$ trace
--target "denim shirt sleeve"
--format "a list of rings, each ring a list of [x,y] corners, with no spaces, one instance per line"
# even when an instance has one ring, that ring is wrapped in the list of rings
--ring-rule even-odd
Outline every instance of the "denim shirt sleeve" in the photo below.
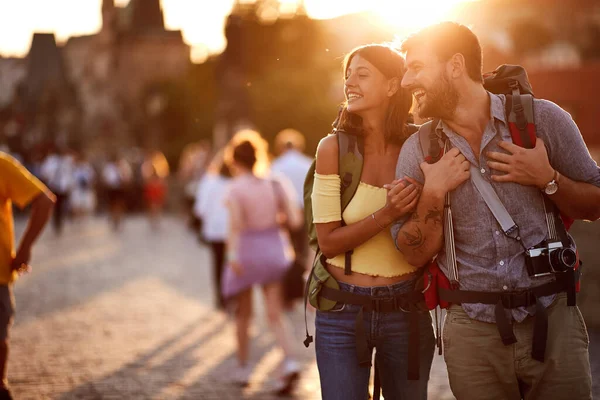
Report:
[[[592,158],[577,126],[570,115],[556,104],[546,100],[534,100],[534,111],[538,136],[544,140],[551,165],[562,174],[575,181],[588,183],[600,187],[600,168]]]
[[[424,176],[420,167],[420,165],[424,160],[417,132],[409,137],[405,142],[402,147],[397,164],[395,178],[400,179],[410,177],[421,183],[424,183]],[[396,239],[399,231],[410,215],[407,215],[394,222],[391,228],[391,233],[394,243],[397,247]]]

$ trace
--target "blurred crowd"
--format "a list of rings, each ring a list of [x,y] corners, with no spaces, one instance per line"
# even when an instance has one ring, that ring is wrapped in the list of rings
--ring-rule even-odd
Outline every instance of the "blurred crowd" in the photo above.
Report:
[[[294,129],[285,129],[276,136],[273,155],[266,140],[256,131],[242,130],[235,135],[223,149],[213,150],[207,142],[190,143],[181,153],[176,179],[169,181],[169,167],[166,157],[159,151],[143,151],[135,149],[92,156],[60,144],[50,147],[46,151],[27,155],[11,154],[20,161],[26,169],[48,187],[56,198],[52,219],[53,231],[58,234],[62,233],[67,219],[73,224],[80,223],[93,213],[106,214],[113,229],[119,232],[128,213],[142,211],[147,214],[150,230],[159,230],[161,217],[169,199],[173,209],[183,209],[187,226],[203,246],[207,246],[212,256],[212,272],[216,309],[230,312],[236,321],[239,365],[234,375],[234,382],[246,385],[252,369],[248,363],[249,339],[248,331],[252,314],[252,294],[255,287],[260,287],[264,295],[268,322],[285,357],[276,391],[281,394],[289,393],[298,379],[300,367],[292,350],[292,337],[287,324],[287,314],[303,296],[305,278],[314,254],[309,250],[307,233],[304,221],[304,181],[313,159],[304,154],[305,137]]]
[[[76,223],[85,220],[88,216],[106,211],[114,228],[119,230],[124,213],[147,211],[153,224],[165,205],[167,197],[167,179],[169,175],[169,165],[163,153],[159,151],[145,151],[135,148],[119,152],[115,151],[99,156],[92,156],[59,143],[24,154],[14,153],[4,145],[0,150],[13,156],[23,164],[29,172],[44,183],[56,196],[57,201],[54,209],[52,225],[54,230],[58,235],[62,232],[66,220],[71,220]]]

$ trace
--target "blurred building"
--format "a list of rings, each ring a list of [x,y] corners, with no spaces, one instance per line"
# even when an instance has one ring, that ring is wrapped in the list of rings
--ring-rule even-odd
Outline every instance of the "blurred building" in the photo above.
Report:
[[[600,114],[600,101],[598,95],[600,91],[600,60],[593,62],[588,62],[576,68],[538,70],[528,74],[533,87],[536,97],[552,100],[569,112],[578,125],[588,146],[596,156],[600,155],[600,129],[597,118]],[[600,159],[596,158],[597,163]]]
[[[185,76],[191,64],[189,46],[184,43],[181,31],[172,31],[165,29],[163,14],[159,0],[131,0],[124,8],[116,7],[113,0],[103,0],[102,7],[103,26],[100,32],[94,35],[69,38],[63,50],[69,66],[69,76],[78,88],[83,106],[85,131],[87,135],[101,139],[106,135],[112,140],[122,138],[131,140],[131,135],[125,134],[131,126],[140,124],[154,115],[147,115],[162,111],[164,101],[160,98],[161,94],[151,88],[157,84],[180,79]]]
[[[156,117],[164,110],[166,95],[156,88],[166,83],[183,79],[191,65],[189,46],[184,43],[181,31],[166,30],[160,0],[131,0],[126,7],[116,7],[113,0],[103,0],[101,9],[103,24],[98,34],[70,38],[64,46],[58,47],[53,34],[35,33],[26,59],[0,59],[0,108],[7,117],[0,119],[0,128],[11,122],[16,114],[24,113],[26,122],[22,139],[26,147],[35,142],[62,140],[88,147],[104,146],[108,143],[113,146],[136,144],[131,131],[133,126],[139,127]],[[17,93],[20,87],[23,93]]]
[[[0,108],[5,107],[11,103],[17,89],[19,83],[22,82],[25,78],[27,70],[27,65],[25,60],[20,58],[5,58],[0,56]]]

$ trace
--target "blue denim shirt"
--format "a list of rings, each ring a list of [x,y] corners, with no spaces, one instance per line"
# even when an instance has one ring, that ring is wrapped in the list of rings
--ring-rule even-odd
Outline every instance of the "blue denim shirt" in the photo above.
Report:
[[[504,235],[496,220],[472,182],[468,180],[451,193],[451,204],[453,217],[456,253],[460,284],[460,289],[493,292],[511,291],[538,286],[551,281],[553,277],[529,278],[526,268],[524,247],[518,242]],[[438,126],[448,137],[452,146],[458,148],[470,163],[474,165],[491,184],[519,228],[524,245],[529,248],[542,242],[548,236],[541,193],[537,188],[513,183],[496,183],[490,179],[491,172],[487,164],[486,151],[505,152],[498,145],[498,141],[512,141],[504,110],[505,96],[490,94],[492,117],[484,131],[479,154],[474,154],[467,141],[441,121]],[[600,169],[591,157],[576,125],[569,114],[552,102],[534,99],[534,116],[538,136],[544,140],[551,165],[563,175],[575,181],[586,182],[600,187]],[[401,151],[396,170],[396,178],[409,176],[423,183],[424,177],[419,165],[424,159],[417,134],[413,134],[405,143]],[[495,322],[494,306],[481,304],[463,304],[463,308],[470,317],[485,322]],[[518,308],[510,311],[514,320],[521,321],[535,312],[535,306],[528,308]],[[445,250],[443,247],[437,258],[440,268],[448,275]],[[395,223],[392,228],[392,235],[395,240],[406,218]],[[554,296],[540,298],[545,307],[553,301]]]

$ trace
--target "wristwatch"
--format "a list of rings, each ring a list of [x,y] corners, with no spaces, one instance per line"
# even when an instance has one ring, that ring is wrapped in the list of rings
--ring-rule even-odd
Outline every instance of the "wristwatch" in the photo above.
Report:
[[[541,190],[547,195],[551,195],[555,194],[558,190],[558,179],[559,175],[557,171],[555,169],[553,179],[545,185],[545,187]]]

